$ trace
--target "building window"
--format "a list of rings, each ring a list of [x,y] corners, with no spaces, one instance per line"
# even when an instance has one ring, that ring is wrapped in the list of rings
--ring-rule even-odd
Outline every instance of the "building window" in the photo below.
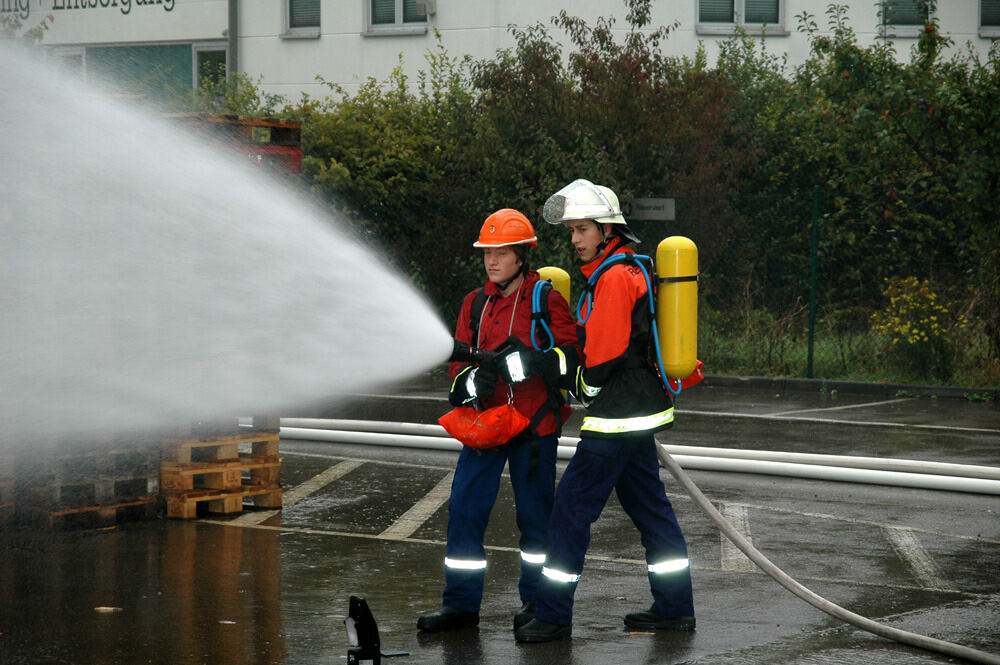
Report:
[[[194,75],[196,88],[208,87],[216,89],[226,80],[227,72],[227,52],[225,47],[215,46],[194,46],[195,56],[194,60],[195,70]]]
[[[916,37],[929,18],[929,13],[926,0],[881,0],[878,4],[880,35],[887,37]]]
[[[284,14],[286,23],[284,32],[282,36],[286,38],[318,38],[320,34],[321,22],[320,0],[284,0],[285,8]]]
[[[428,7],[434,5],[426,0],[364,0],[366,4],[367,24],[367,34],[421,34],[427,32],[427,23]]]
[[[702,34],[731,34],[736,27],[741,27],[753,34],[765,33],[763,34],[787,35],[784,26],[784,0],[697,0],[697,33]]]
[[[194,50],[191,43],[173,43],[169,44],[146,44],[87,47],[84,61],[88,80],[107,92],[132,98],[156,101],[169,101],[178,93],[192,90],[194,86],[193,75],[195,68]]]
[[[1000,37],[1000,0],[980,0],[980,21],[979,36],[986,38],[995,38]]]

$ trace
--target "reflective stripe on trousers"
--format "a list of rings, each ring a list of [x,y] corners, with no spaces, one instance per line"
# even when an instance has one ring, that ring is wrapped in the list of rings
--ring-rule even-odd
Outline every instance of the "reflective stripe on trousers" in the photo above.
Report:
[[[560,583],[577,583],[580,578],[580,574],[569,573],[547,567],[543,567],[542,571],[542,575],[550,580]]]
[[[487,560],[470,560],[454,559],[445,557],[445,567],[455,570],[484,570],[487,565]]]
[[[689,561],[687,558],[666,560],[655,564],[647,564],[647,570],[649,574],[662,574],[675,572],[689,568]],[[568,583],[577,583],[580,579],[580,574],[569,573],[552,568],[546,567],[542,567],[542,575],[555,582]]]
[[[647,567],[648,572],[652,574],[658,574],[675,572],[689,568],[689,560],[686,558],[674,559],[665,560],[655,564],[649,564]]]

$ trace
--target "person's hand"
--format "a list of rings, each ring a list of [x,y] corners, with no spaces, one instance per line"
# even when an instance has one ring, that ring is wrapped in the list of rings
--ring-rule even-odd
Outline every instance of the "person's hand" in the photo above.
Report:
[[[454,406],[459,406],[478,403],[484,398],[490,397],[494,393],[498,379],[497,372],[483,366],[476,367],[471,365],[463,369],[456,375],[449,393],[449,402]]]
[[[577,368],[575,386],[573,392],[574,395],[583,406],[588,408],[590,406],[601,390],[601,387],[588,385],[584,378],[584,368],[582,365]]]
[[[491,368],[484,366],[480,366],[472,370],[470,380],[474,388],[474,397],[481,401],[492,396],[496,389],[498,378],[497,373]]]
[[[526,380],[532,376],[535,372],[536,357],[540,352],[533,350],[516,338],[510,337],[501,347],[498,365],[502,378],[509,384],[515,384]]]
[[[576,373],[580,361],[574,347],[555,347],[546,352],[538,351],[533,352],[531,363],[533,373],[541,376],[547,385],[564,390],[574,390]]]

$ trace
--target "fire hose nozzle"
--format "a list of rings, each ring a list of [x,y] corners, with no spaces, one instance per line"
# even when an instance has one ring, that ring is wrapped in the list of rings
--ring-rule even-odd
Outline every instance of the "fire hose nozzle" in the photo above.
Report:
[[[455,339],[452,353],[449,358],[449,362],[472,362],[472,348],[470,345]]]
[[[497,365],[500,354],[469,345],[456,339],[454,343],[453,351],[449,360],[451,362],[466,362],[493,367]]]

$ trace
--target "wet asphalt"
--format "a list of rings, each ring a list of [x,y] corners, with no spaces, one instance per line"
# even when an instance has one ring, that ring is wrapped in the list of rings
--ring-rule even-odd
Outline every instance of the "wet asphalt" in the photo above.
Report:
[[[518,645],[512,638],[511,619],[517,608],[517,539],[510,486],[503,483],[487,534],[489,564],[480,626],[437,636],[417,633],[416,618],[440,606],[448,487],[457,452],[445,450],[340,443],[282,436],[281,448],[285,503],[281,511],[248,510],[237,516],[206,516],[191,520],[156,519],[97,531],[0,533],[0,663],[346,664],[348,644],[344,623],[350,595],[365,597],[378,623],[383,650],[408,654],[381,659],[390,665],[489,663],[632,664],[901,664],[962,662],[865,633],[810,606],[777,584],[735,549],[665,470],[662,475],[689,543],[698,625],[694,633],[629,634],[621,616],[651,603],[638,533],[613,497],[596,525],[576,601],[572,639],[548,644]],[[771,561],[814,592],[858,614],[901,629],[1000,656],[1000,495],[690,468],[687,473],[711,501]],[[964,391],[893,386],[712,377],[677,398],[676,425],[658,439],[664,444],[913,460],[1000,467],[1000,414],[995,391]],[[445,378],[437,373],[362,395],[343,395],[290,409],[283,417],[430,423],[447,410]],[[575,437],[576,414],[563,434]]]

